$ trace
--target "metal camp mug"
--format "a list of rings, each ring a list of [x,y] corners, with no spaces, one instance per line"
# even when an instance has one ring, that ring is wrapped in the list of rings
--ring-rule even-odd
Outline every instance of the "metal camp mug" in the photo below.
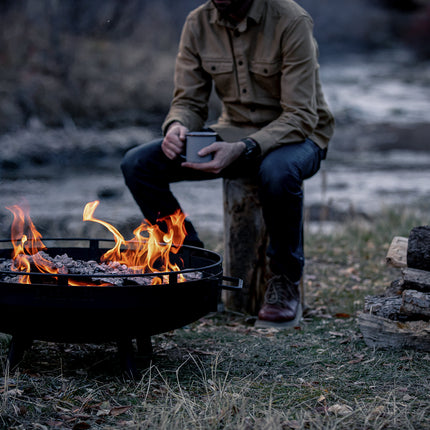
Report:
[[[216,132],[206,131],[200,132],[190,132],[186,133],[186,143],[185,158],[187,162],[196,163],[202,163],[211,161],[213,159],[213,155],[209,154],[203,157],[199,156],[198,153],[201,149],[207,146],[216,141],[217,136]]]

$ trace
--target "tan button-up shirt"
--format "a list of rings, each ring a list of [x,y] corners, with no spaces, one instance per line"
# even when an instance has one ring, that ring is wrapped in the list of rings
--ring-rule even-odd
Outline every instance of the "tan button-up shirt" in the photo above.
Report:
[[[170,110],[163,125],[163,132],[174,121],[179,121],[191,130],[198,130],[204,127],[208,113],[208,101],[213,85],[222,103],[222,113],[217,123],[210,126],[225,140],[233,142],[249,136],[259,143],[263,154],[281,145],[300,142],[309,137],[322,148],[326,148],[333,133],[334,121],[323,95],[320,82],[317,46],[313,36],[313,23],[308,13],[291,0],[254,0],[246,18],[236,26],[220,18],[216,9],[210,1],[190,13],[183,28],[175,70],[175,91]]]

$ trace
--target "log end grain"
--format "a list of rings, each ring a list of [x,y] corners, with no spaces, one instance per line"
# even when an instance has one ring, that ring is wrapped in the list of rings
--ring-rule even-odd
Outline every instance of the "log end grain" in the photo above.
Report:
[[[403,237],[399,236],[395,236],[392,240],[387,253],[386,257],[386,261],[387,265],[398,268],[402,268],[407,266],[407,258],[408,238]]]

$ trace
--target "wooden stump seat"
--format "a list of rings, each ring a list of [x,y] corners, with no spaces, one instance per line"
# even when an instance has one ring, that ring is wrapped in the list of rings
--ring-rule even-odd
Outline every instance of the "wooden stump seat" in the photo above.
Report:
[[[243,286],[242,293],[223,291],[223,302],[228,309],[256,316],[264,301],[265,287],[270,275],[266,251],[268,244],[268,234],[263,218],[261,205],[258,195],[258,188],[256,182],[249,178],[241,178],[237,179],[223,179],[224,228],[224,275],[243,278]],[[304,304],[304,294],[303,281],[300,285],[302,305]]]

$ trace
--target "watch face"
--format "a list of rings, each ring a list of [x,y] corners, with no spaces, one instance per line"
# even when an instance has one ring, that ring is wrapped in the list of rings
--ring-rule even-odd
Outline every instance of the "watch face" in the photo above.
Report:
[[[246,148],[244,152],[244,155],[246,159],[251,159],[257,156],[259,153],[258,148],[259,150],[257,143],[250,139],[245,139],[243,140],[246,146]]]

